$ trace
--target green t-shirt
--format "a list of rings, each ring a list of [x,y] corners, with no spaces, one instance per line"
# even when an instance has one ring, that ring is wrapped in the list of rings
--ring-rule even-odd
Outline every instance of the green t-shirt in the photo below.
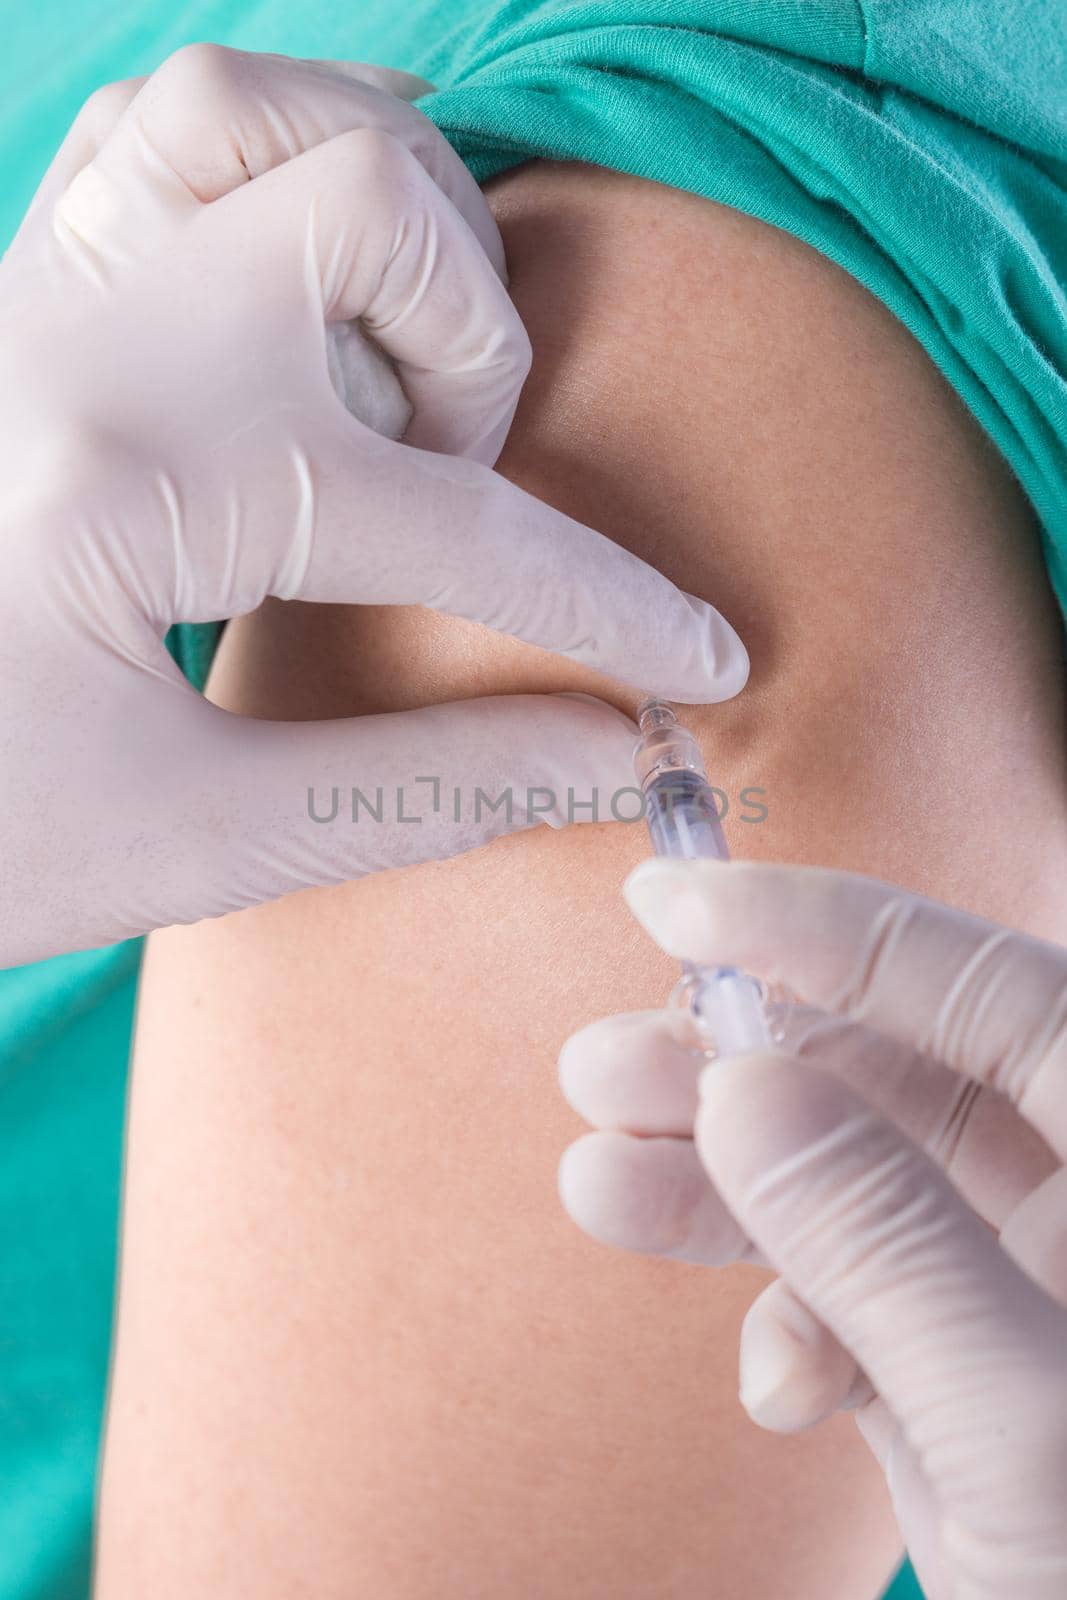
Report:
[[[376,61],[427,76],[440,92],[419,102],[481,179],[530,157],[583,160],[686,188],[755,215],[808,241],[859,279],[911,330],[1007,458],[1038,512],[1052,584],[1067,609],[1067,306],[1067,58],[1062,0],[816,0],[362,0],[346,8],[328,0],[206,0],[166,6],[107,0],[86,12],[58,0],[40,0],[6,17],[0,99],[0,240],[7,243],[81,101],[102,82],[152,71],[177,46],[199,39],[293,55]],[[125,1066],[140,944],[135,942],[0,973],[0,1600],[85,1600],[92,1487],[107,1356]],[[179,629],[173,645],[199,682],[215,639],[212,629]],[[906,1572],[894,1596],[918,1593]]]

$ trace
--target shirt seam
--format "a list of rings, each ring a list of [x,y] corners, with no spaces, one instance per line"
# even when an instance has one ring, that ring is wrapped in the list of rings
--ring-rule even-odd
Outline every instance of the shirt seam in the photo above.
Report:
[[[871,30],[866,0],[854,0],[856,13],[860,28],[862,47],[862,56],[860,70],[865,76],[868,72],[869,56],[871,41]]]

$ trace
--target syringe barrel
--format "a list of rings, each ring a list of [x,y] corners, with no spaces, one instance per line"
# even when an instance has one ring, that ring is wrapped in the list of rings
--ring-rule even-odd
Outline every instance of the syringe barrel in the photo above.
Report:
[[[660,773],[645,787],[646,820],[655,852],[659,856],[692,859],[710,857],[727,861],[728,852],[716,806],[714,792],[702,776],[691,770],[681,769]]]
[[[688,859],[711,858],[726,861],[729,857],[713,790],[708,781],[698,743],[666,703],[650,697],[638,710],[641,733],[634,756],[635,773],[644,795],[646,820],[656,856]],[[698,1028],[709,1037],[719,1058],[769,1048],[772,1043],[763,1004],[763,988],[757,979],[733,967],[702,967],[686,962],[683,994]]]

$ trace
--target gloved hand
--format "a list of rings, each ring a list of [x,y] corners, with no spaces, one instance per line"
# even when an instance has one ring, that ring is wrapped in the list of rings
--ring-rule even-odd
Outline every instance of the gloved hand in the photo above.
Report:
[[[841,1406],[851,1409],[886,1473],[900,1527],[930,1600],[1060,1600],[1067,1588],[1067,1173],[1067,951],[860,876],[806,867],[659,861],[641,864],[626,885],[630,907],[665,951],[697,962],[735,964],[787,987],[807,1002],[785,1017],[785,1051],[705,1063],[685,1012],[651,1012],[599,1021],[566,1042],[560,1077],[570,1104],[599,1128],[566,1150],[559,1175],[563,1203],[580,1226],[606,1242],[711,1265],[742,1258],[770,1264],[782,1275],[750,1308],[741,1340],[741,1399],[756,1420],[780,1431],[803,1427]]]
[[[6,843],[0,914],[0,965],[227,912],[304,886],[467,849],[513,827],[568,820],[570,801],[630,784],[631,724],[608,707],[579,696],[508,697],[350,721],[279,724],[227,715],[192,691],[161,644],[169,624],[246,614],[269,595],[315,601],[424,604],[469,618],[686,701],[728,698],[744,684],[748,658],[728,623],[628,553],[492,473],[530,362],[528,339],[505,289],[502,243],[478,185],[428,119],[398,96],[430,88],[406,74],[191,45],[148,78],[109,86],[83,108],[0,266],[0,483],[5,522],[0,610],[0,806]],[[351,789],[381,800],[382,822],[351,822]]]

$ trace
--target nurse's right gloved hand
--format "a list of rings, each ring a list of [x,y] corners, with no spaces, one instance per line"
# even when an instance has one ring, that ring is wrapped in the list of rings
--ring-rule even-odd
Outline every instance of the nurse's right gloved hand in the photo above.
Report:
[[[688,1015],[677,1010],[604,1019],[571,1038],[561,1058],[561,1078],[571,1104],[599,1128],[566,1150],[560,1176],[563,1198],[573,1218],[600,1240],[712,1266],[740,1257],[772,1265],[779,1275],[747,1312],[741,1340],[741,1398],[753,1419],[773,1431],[795,1431],[843,1408],[851,1410],[885,1472],[900,1526],[929,1600],[1063,1600],[1067,1585],[1067,951],[857,874],[769,863],[659,860],[642,864],[626,883],[630,907],[663,949],[678,958],[708,965],[736,964],[804,997],[807,1005],[786,1019],[786,1050],[702,1062]]]
[[[268,596],[340,603],[422,603],[495,628],[679,700],[714,701],[737,693],[748,671],[743,645],[723,618],[611,542],[516,488],[493,471],[531,359],[527,337],[506,291],[502,242],[481,192],[441,135],[405,98],[431,86],[385,69],[257,56],[200,45],[177,52],[151,78],[109,86],[81,112],[0,266],[0,672],[0,825],[3,829],[0,964],[12,964],[250,905],[299,888],[467,849],[515,826],[567,822],[570,802],[630,785],[631,724],[601,703],[566,696],[506,697],[366,719],[284,725],[232,716],[201,699],[178,672],[161,642],[170,624],[247,614]],[[353,787],[382,815],[350,820]]]

